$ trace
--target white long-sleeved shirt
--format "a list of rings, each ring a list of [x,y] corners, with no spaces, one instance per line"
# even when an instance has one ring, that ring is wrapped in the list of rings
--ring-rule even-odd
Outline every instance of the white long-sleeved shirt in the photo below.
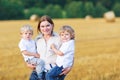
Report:
[[[51,44],[55,44],[57,48],[59,48],[61,44],[60,39],[58,36],[59,35],[54,34],[54,36],[53,34],[47,42],[46,42],[42,35],[39,36],[38,40],[36,40],[37,50],[37,51],[40,55],[40,59],[41,57],[42,61],[43,59],[46,65],[49,64],[55,64],[57,55],[55,53],[51,51],[50,52],[50,48]],[[51,68],[45,67],[49,70]]]

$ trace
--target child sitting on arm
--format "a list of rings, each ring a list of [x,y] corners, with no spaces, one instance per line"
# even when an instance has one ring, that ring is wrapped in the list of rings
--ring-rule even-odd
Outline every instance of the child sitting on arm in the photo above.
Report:
[[[63,76],[63,80],[64,79],[66,75],[60,75],[60,72],[61,74],[63,69],[64,69],[72,66],[74,61],[74,30],[69,26],[66,25],[64,26],[60,29],[60,37],[62,44],[59,50],[58,50],[53,43],[51,46],[52,52],[53,50],[56,55],[57,53],[56,66],[51,69],[47,74],[47,79],[45,80],[57,80],[57,77],[61,76],[62,78]]]
[[[34,40],[32,40],[33,32],[33,28],[29,25],[23,25],[25,26],[21,27],[21,33],[20,33],[22,38],[21,39],[19,43],[19,47],[24,59],[27,64],[31,64],[37,67],[35,68],[37,69],[35,69],[37,73],[39,79],[42,79],[42,73],[44,70],[44,64],[43,60],[40,59],[40,55],[37,53],[36,49],[36,45]]]

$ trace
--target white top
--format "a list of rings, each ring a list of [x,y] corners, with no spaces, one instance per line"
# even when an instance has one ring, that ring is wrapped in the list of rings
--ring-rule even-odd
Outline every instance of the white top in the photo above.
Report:
[[[19,43],[20,52],[21,51],[22,51],[26,50],[30,52],[36,53],[36,48],[35,41],[33,40],[29,40],[21,39]],[[27,58],[31,59],[35,56],[29,56],[25,55],[22,53],[23,56],[25,61],[29,59]]]
[[[37,48],[38,53],[40,54],[40,58],[45,61],[45,66],[47,66],[47,64],[55,64],[56,58],[57,57],[55,53],[51,51],[50,50],[51,43],[52,45],[54,43],[55,44],[57,48],[59,48],[61,43],[60,40],[61,39],[57,36],[59,35],[56,35],[54,32],[52,36],[47,42],[46,42],[42,35],[39,35],[38,40],[36,40]],[[51,68],[46,67],[45,68],[49,70]]]
[[[71,40],[63,43],[62,44],[59,50],[65,55],[61,56],[57,55],[57,58],[56,63],[59,67],[63,66],[63,68],[71,67],[73,63],[74,57],[74,40]]]

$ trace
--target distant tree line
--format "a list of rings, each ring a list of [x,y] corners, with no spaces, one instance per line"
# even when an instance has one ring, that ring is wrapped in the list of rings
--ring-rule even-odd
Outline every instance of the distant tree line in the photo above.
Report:
[[[39,16],[46,15],[44,14],[51,16],[53,18],[83,18],[87,15],[90,15],[96,18],[98,17],[102,17],[105,12],[110,11],[114,11],[116,16],[119,17],[120,15],[120,0],[73,0],[75,1],[71,0],[0,0],[0,20],[4,20],[19,19],[29,19],[29,17],[33,14],[37,14]]]

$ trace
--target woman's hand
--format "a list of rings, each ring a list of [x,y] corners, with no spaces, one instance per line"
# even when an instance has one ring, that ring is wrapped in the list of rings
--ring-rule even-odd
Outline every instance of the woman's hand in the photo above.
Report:
[[[64,69],[63,69],[61,74],[59,75],[64,75],[62,74],[66,75],[67,74],[71,71],[72,67],[68,67]]]
[[[26,63],[28,65],[26,66],[33,70],[37,67],[36,66],[32,64]]]

